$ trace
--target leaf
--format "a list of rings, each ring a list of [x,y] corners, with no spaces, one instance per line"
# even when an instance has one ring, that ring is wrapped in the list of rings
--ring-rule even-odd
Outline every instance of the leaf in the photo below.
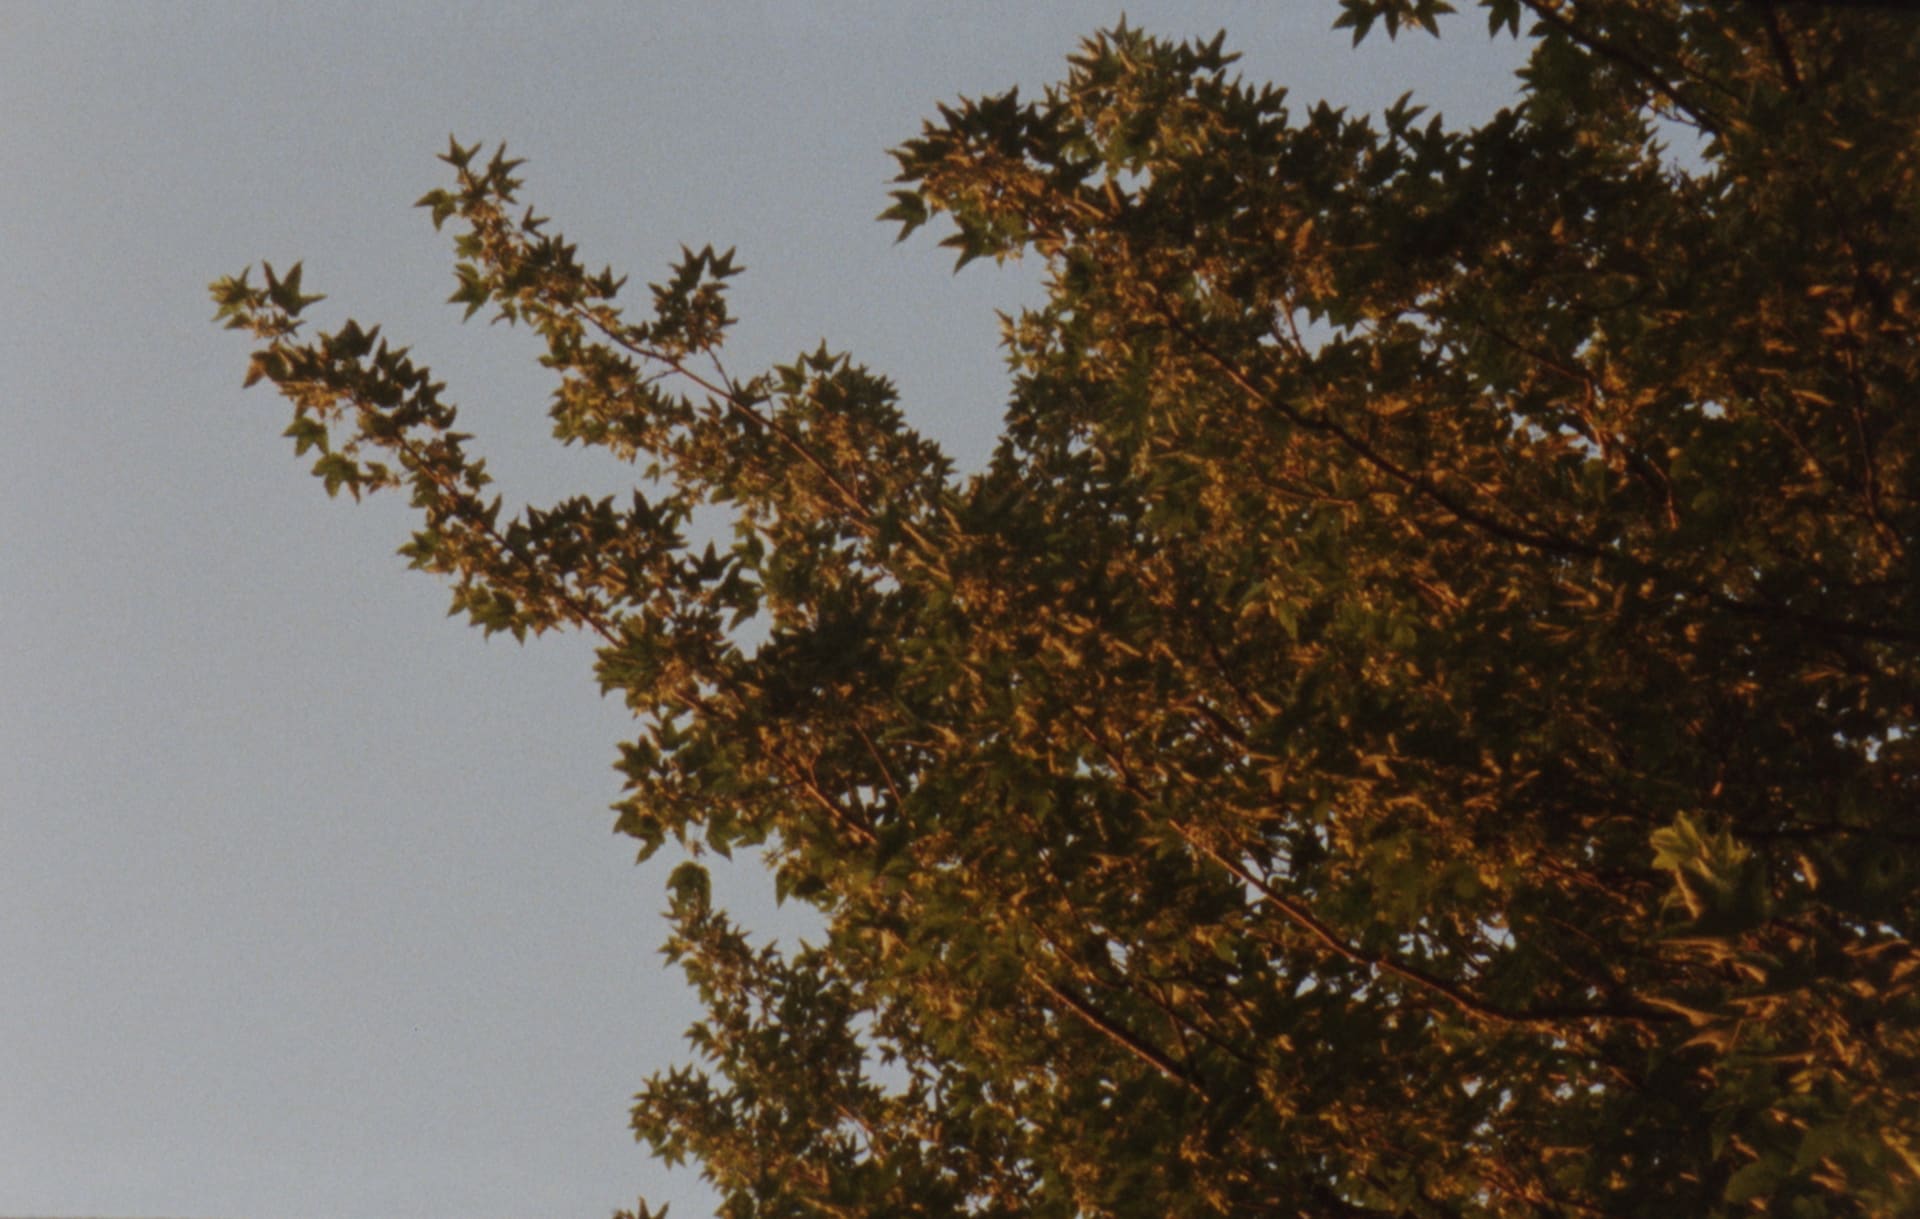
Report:
[[[667,887],[676,909],[704,910],[711,904],[711,882],[705,867],[689,860],[676,866],[668,879]]]
[[[1763,1159],[1751,1162],[1733,1174],[1729,1179],[1723,1195],[1725,1201],[1735,1204],[1741,1204],[1770,1195],[1780,1183],[1782,1175],[1778,1168],[1768,1161]]]

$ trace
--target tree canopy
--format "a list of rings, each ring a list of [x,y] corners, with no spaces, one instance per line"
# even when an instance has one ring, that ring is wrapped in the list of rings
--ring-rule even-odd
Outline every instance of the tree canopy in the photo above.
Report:
[[[1683,0],[1482,0],[1491,33],[1531,39],[1520,100],[1476,129],[1453,130],[1409,100],[1367,117],[1238,77],[1223,41],[1177,45],[1122,26],[1086,41],[1052,89],[954,102],[902,147],[890,221],[944,226],[959,259],[1043,259],[1048,298],[1005,325],[1014,386],[991,464],[964,476],[904,422],[887,379],[826,348],[751,374],[725,363],[732,252],[693,251],[645,294],[590,266],[520,200],[519,161],[453,143],[450,183],[420,201],[454,236],[459,305],[533,329],[545,344],[554,435],[634,462],[634,494],[505,511],[437,379],[367,325],[307,334],[300,269],[216,283],[219,316],[257,341],[250,372],[292,401],[291,437],[330,491],[405,490],[420,520],[404,555],[452,583],[454,605],[488,633],[581,629],[599,636],[598,678],[635,713],[617,825],[648,853],[678,843],[668,947],[705,1002],[691,1063],[646,1081],[633,1127],[660,1157],[701,1164],[731,1216],[1884,1216],[1920,1210],[1920,725],[1920,411],[1920,20],[1889,7]],[[826,921],[820,944],[758,947],[713,901],[699,855],[748,848]],[[1435,28],[1438,0],[1341,0],[1353,38]],[[710,541],[691,526],[719,509],[732,528]]]

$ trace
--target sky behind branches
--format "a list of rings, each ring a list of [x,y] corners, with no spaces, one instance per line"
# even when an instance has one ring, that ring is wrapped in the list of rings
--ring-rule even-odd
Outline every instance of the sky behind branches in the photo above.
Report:
[[[318,323],[379,322],[443,378],[509,502],[623,488],[625,469],[548,441],[535,341],[445,307],[452,258],[412,200],[448,179],[435,157],[452,133],[526,156],[524,195],[594,264],[657,280],[683,244],[739,248],[734,369],[760,367],[826,341],[896,380],[908,418],[969,470],[990,452],[1006,388],[994,312],[1036,299],[1036,269],[972,266],[958,276],[928,233],[897,246],[882,224],[892,146],[913,135],[938,101],[1055,80],[1080,37],[1120,19],[1115,4],[407,4],[384,10],[254,4],[13,3],[0,5],[0,719],[0,1214],[389,1219],[602,1214],[642,1192],[686,1215],[705,1211],[693,1172],[667,1173],[629,1139],[625,1109],[645,1074],[679,1060],[694,1004],[657,955],[666,858],[635,869],[630,844],[608,835],[625,712],[597,696],[585,640],[489,641],[445,617],[446,591],[393,556],[408,527],[400,500],[331,505],[279,435],[286,413],[264,390],[241,392],[246,342],[211,325],[206,282],[253,262],[304,259]],[[1467,16],[1437,45],[1418,35],[1350,51],[1330,0],[1128,4],[1128,21],[1158,34],[1207,36],[1224,27],[1248,77],[1374,111],[1408,90],[1464,125],[1509,100],[1518,51]],[[744,867],[730,887],[768,933],[805,929]]]

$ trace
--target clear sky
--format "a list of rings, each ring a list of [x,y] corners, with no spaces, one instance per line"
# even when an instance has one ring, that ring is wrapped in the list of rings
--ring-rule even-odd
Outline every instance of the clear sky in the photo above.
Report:
[[[526,334],[457,321],[446,242],[409,203],[446,178],[435,158],[451,132],[526,156],[527,197],[595,263],[656,279],[682,243],[739,247],[737,368],[785,358],[824,339],[897,380],[911,421],[973,467],[992,445],[1005,386],[993,312],[1031,297],[1032,269],[950,271],[931,235],[900,245],[872,217],[886,205],[887,148],[913,135],[939,100],[1055,80],[1079,38],[1120,18],[1116,3],[130,4],[0,2],[0,1215],[194,1216],[209,1219],[436,1219],[605,1214],[643,1192],[685,1216],[707,1211],[692,1172],[665,1173],[626,1134],[628,1100],[648,1072],[679,1060],[693,1005],[657,955],[665,861],[635,869],[629,843],[608,835],[623,712],[597,696],[583,640],[489,641],[444,616],[445,592],[392,554],[407,530],[400,500],[331,504],[279,436],[286,414],[265,389],[242,393],[245,341],[210,325],[206,282],[260,260],[305,260],[320,322],[381,321],[441,375],[509,499],[620,487],[622,470],[546,440],[543,379]],[[1229,34],[1249,76],[1370,110],[1409,90],[1464,124],[1509,99],[1517,51],[1469,15],[1439,45],[1416,35],[1350,52],[1332,0],[1126,4],[1130,22],[1171,35]],[[773,908],[749,868],[731,885],[768,933],[804,934],[804,920]]]

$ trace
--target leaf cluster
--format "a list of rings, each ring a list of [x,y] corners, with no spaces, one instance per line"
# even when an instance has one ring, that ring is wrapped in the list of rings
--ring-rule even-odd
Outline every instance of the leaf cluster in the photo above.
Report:
[[[1015,386],[992,464],[967,479],[903,422],[889,381],[824,348],[744,378],[723,362],[733,254],[688,250],[638,310],[518,199],[517,161],[452,144],[453,184],[420,200],[455,235],[457,303],[540,336],[555,436],[635,463],[632,501],[576,499],[506,515],[429,374],[356,322],[307,338],[299,270],[215,284],[221,317],[257,340],[251,371],[293,403],[292,439],[330,491],[409,490],[421,524],[403,554],[453,583],[455,607],[488,632],[593,631],[602,682],[636,713],[617,825],[647,854],[677,843],[668,949],[703,997],[694,1064],[655,1075],[638,1098],[634,1129],[662,1156],[701,1163],[731,1219],[778,1215],[1893,1216],[1920,1206],[1919,610],[1920,424],[1910,406],[1920,375],[1920,24],[1898,14],[1782,2],[1486,0],[1489,27],[1532,39],[1521,101],[1475,129],[1454,129],[1410,100],[1359,116],[1241,80],[1222,41],[1176,45],[1123,26],[1087,41],[1047,92],[958,101],[901,148],[891,219],[907,234],[937,220],[960,259],[1042,258],[1049,299],[1006,326]],[[698,855],[749,847],[828,923],[824,942],[785,953],[755,946],[712,902]],[[1436,29],[1443,2],[1341,0],[1343,28]],[[728,518],[723,541],[691,537],[696,511]],[[1678,128],[1702,150],[1687,161],[1663,143]]]

